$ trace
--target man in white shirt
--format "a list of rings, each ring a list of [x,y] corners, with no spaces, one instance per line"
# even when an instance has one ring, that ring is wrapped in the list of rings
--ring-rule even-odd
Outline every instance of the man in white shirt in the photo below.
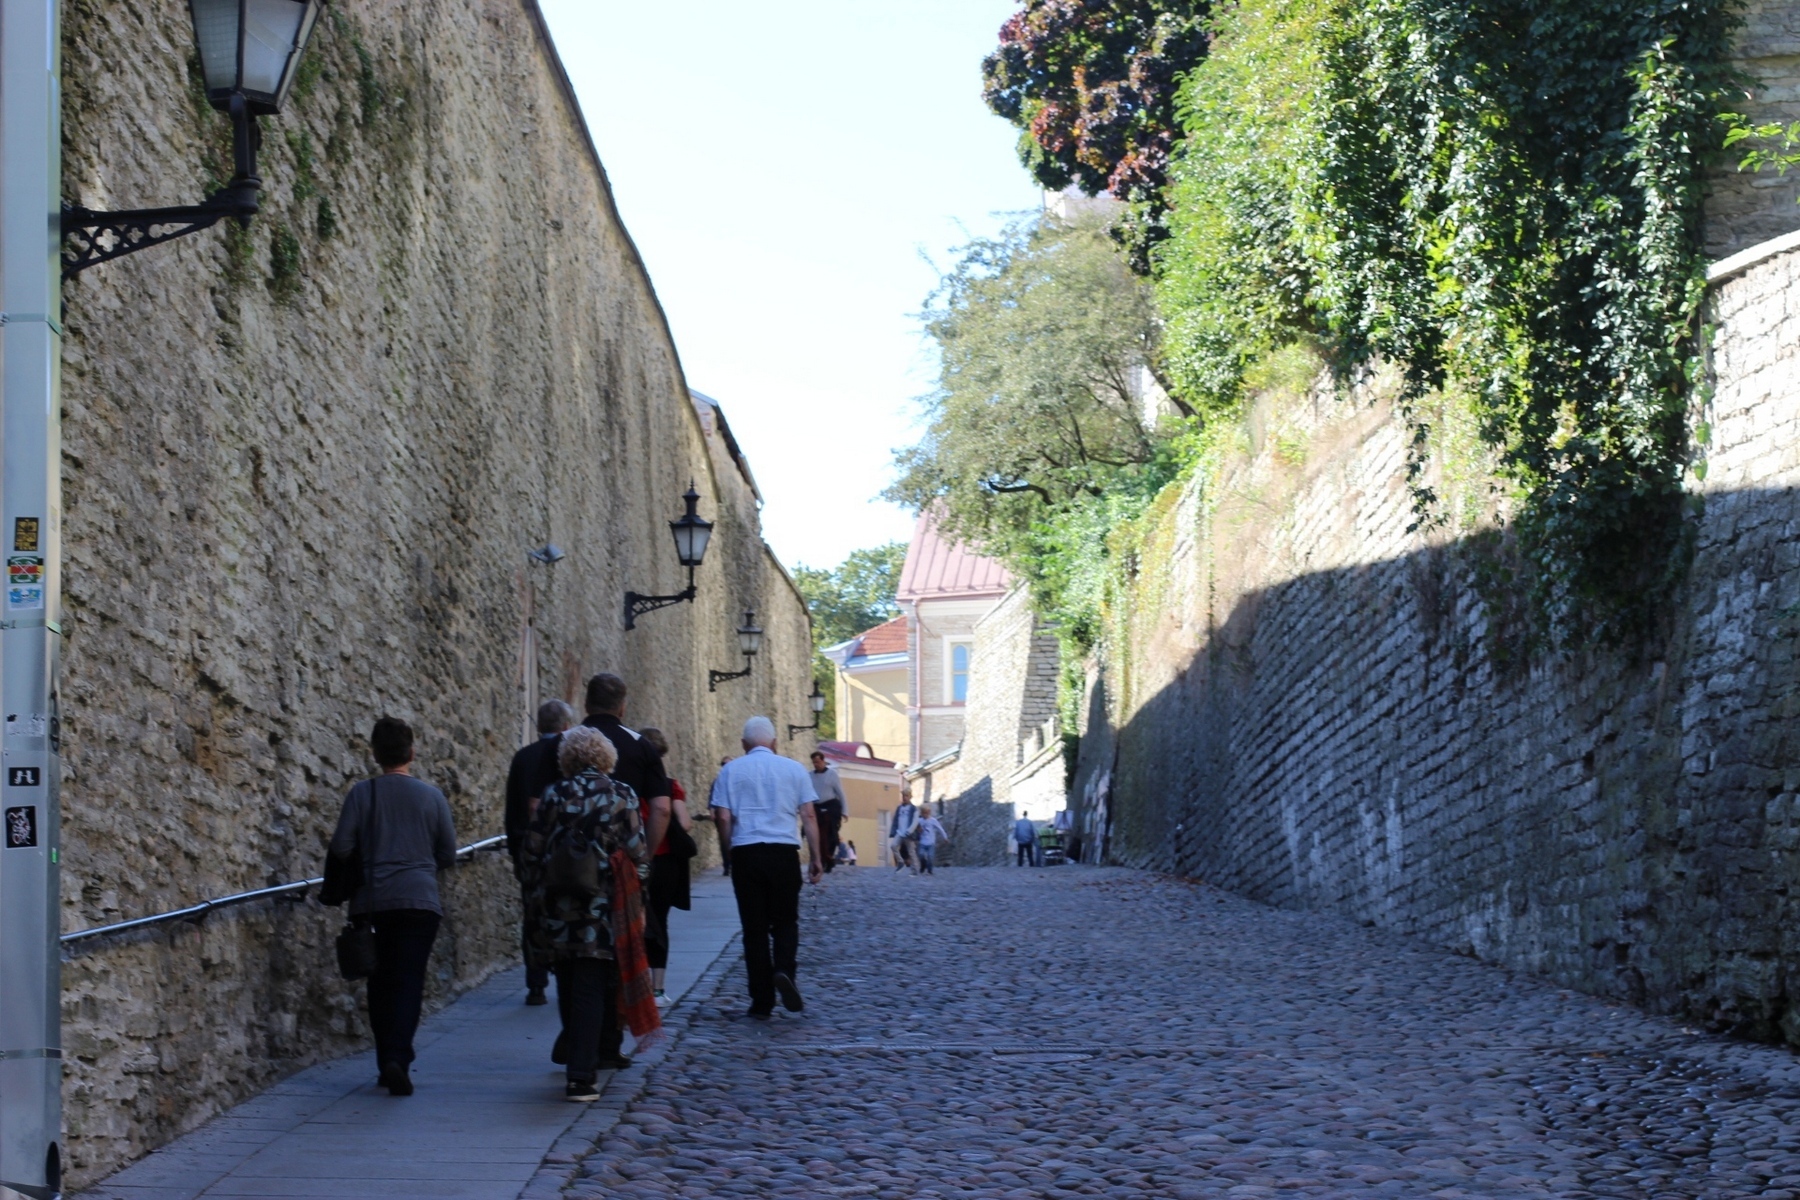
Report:
[[[801,1012],[805,1003],[794,981],[797,966],[799,894],[802,888],[797,856],[803,835],[808,854],[808,880],[816,884],[823,874],[813,785],[805,766],[773,753],[777,734],[767,717],[754,716],[745,723],[742,742],[746,754],[722,766],[709,799],[723,845],[729,846],[731,874],[742,926],[744,954],[751,1003],[747,1016],[764,1020],[771,1015],[777,995],[788,1011]]]

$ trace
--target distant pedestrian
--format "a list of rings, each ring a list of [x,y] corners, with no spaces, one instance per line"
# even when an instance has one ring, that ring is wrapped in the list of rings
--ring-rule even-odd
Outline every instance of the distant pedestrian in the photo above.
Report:
[[[851,866],[857,865],[857,852],[853,841],[846,840],[839,843],[837,857],[840,865]]]
[[[369,741],[381,775],[354,785],[346,795],[328,853],[341,859],[360,854],[365,881],[349,900],[349,916],[373,928],[377,963],[367,982],[367,1001],[381,1084],[395,1097],[414,1094],[409,1069],[415,1057],[413,1043],[421,1013],[426,967],[443,916],[436,874],[455,865],[456,837],[450,808],[440,789],[411,777],[414,749],[413,730],[402,720],[385,716],[375,722]]]
[[[521,880],[522,904],[529,904],[529,889],[524,887],[520,864],[525,842],[525,833],[531,807],[547,788],[562,779],[557,753],[563,734],[576,720],[571,706],[560,700],[550,700],[539,706],[536,721],[539,738],[515,753],[510,765],[505,789],[504,830],[516,878]],[[527,1006],[547,1004],[548,968],[541,963],[533,964],[526,946],[534,918],[528,908],[521,913],[521,949],[527,964]]]
[[[565,779],[547,789],[530,814],[522,860],[537,919],[530,944],[534,957],[555,970],[562,1031],[551,1058],[566,1065],[566,1099],[581,1102],[596,1100],[598,1070],[625,1069],[632,1061],[621,1053],[623,1035],[619,1010],[621,986],[618,935],[630,914],[615,911],[614,890],[634,896],[637,883],[649,877],[650,857],[636,796],[628,786],[608,776],[618,759],[613,743],[600,731],[584,726],[567,731],[557,752]],[[621,866],[634,874],[630,882],[615,878]]]
[[[795,982],[798,945],[798,906],[801,883],[797,851],[804,837],[808,855],[807,879],[816,884],[823,875],[813,789],[805,767],[773,752],[777,734],[767,717],[754,716],[745,723],[742,739],[745,755],[722,767],[710,801],[724,843],[731,845],[732,876],[741,922],[750,1004],[747,1016],[762,1019],[770,1017],[777,995],[788,1011],[803,1011],[804,1002]]]
[[[1013,829],[1013,837],[1017,847],[1016,866],[1036,865],[1037,830],[1034,822],[1029,818],[1022,815],[1015,822]]]
[[[585,697],[586,717],[581,724],[600,730],[615,747],[618,759],[611,776],[633,790],[643,810],[646,839],[649,846],[660,845],[667,832],[671,810],[670,788],[660,758],[636,731],[623,725],[627,702],[627,685],[618,675],[602,672],[593,676],[587,683]]]
[[[816,798],[815,807],[821,838],[821,852],[826,872],[830,872],[835,865],[841,824],[847,813],[847,800],[838,771],[829,765],[823,752],[815,750],[811,756],[812,769],[811,778]]]
[[[918,824],[918,849],[919,869],[921,874],[935,875],[935,852],[939,843],[948,844],[949,839],[942,823],[934,816],[929,805],[920,806],[920,816]]]
[[[691,910],[691,860],[694,856],[693,823],[686,804],[686,794],[679,781],[670,776],[671,823],[662,843],[654,852],[648,890],[650,917],[647,928],[647,947],[654,996],[659,1007],[666,1005],[665,980],[671,941],[667,918],[671,908]],[[647,727],[640,734],[660,759],[666,759],[669,749],[666,737],[659,729]]]
[[[918,808],[914,805],[910,790],[902,790],[901,801],[890,824],[889,837],[896,873],[903,868],[917,874]]]

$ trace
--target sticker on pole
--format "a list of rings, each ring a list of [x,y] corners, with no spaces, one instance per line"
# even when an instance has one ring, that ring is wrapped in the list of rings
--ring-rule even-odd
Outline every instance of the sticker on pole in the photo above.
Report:
[[[6,848],[28,848],[38,846],[37,816],[35,806],[6,807],[4,815]]]
[[[12,555],[7,558],[7,606],[8,610],[42,609],[44,605],[44,558],[36,555]]]
[[[35,517],[21,517],[14,520],[14,543],[12,548],[15,552],[36,553],[40,550],[40,520]]]

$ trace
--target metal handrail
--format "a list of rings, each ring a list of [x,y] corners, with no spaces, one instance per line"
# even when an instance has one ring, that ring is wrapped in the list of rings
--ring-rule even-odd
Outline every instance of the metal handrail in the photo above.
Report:
[[[203,901],[198,904],[169,912],[66,933],[60,936],[61,945],[67,946],[92,939],[177,921],[199,921],[213,911],[265,899],[287,896],[302,900],[306,891],[323,883],[322,876]],[[456,860],[461,861],[479,852],[499,850],[504,847],[507,840],[504,833],[460,848],[456,852]]]

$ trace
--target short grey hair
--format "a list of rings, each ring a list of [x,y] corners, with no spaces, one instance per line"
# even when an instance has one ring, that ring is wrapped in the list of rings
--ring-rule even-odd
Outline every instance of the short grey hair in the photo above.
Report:
[[[604,773],[610,772],[617,763],[617,752],[612,742],[598,729],[585,725],[577,726],[565,733],[558,749],[558,763],[564,777],[573,777],[585,769],[592,768]]]
[[[536,727],[540,734],[561,733],[575,723],[576,715],[571,705],[561,700],[550,700],[543,703],[536,712]]]
[[[742,740],[755,745],[772,746],[776,741],[775,727],[771,720],[765,716],[758,715],[748,718],[743,728]]]

